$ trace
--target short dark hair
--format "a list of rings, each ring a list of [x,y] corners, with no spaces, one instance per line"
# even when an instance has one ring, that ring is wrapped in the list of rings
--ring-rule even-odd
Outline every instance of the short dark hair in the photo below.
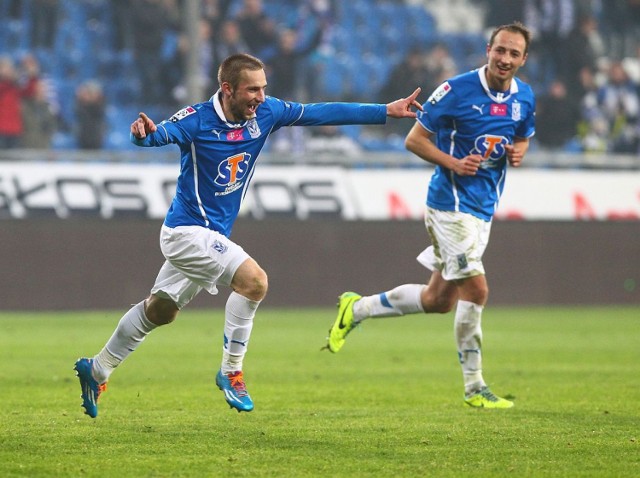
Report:
[[[259,59],[251,55],[244,53],[239,53],[227,57],[221,64],[218,70],[218,82],[221,87],[223,82],[228,82],[234,90],[239,84],[242,71],[247,70],[255,71],[265,69],[264,63]]]
[[[504,31],[521,34],[525,40],[525,47],[524,54],[527,55],[531,39],[531,31],[522,23],[517,21],[512,23],[499,26],[493,30],[490,37],[489,44],[490,48],[493,45],[495,38],[499,32]]]

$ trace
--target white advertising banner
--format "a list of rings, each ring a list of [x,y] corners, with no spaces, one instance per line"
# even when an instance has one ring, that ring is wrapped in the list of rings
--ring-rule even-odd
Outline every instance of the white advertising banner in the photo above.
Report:
[[[510,169],[507,175],[505,189],[495,217],[500,220],[640,220],[640,172],[632,171],[552,170]],[[392,170],[351,171],[350,175],[358,211],[365,219],[389,219],[422,218],[428,185],[433,170]]]
[[[134,164],[38,163],[0,162],[0,218],[32,218],[51,215],[62,219],[79,216],[95,216],[107,219],[124,215],[163,219],[174,192],[179,165]],[[260,219],[278,216],[291,216],[302,220],[317,216],[332,216],[348,220],[421,220],[431,169],[344,169],[340,167],[276,166],[264,164],[258,166],[241,212],[242,216]],[[640,171],[618,171],[513,169],[509,171],[504,194],[496,216],[500,220],[640,220]]]

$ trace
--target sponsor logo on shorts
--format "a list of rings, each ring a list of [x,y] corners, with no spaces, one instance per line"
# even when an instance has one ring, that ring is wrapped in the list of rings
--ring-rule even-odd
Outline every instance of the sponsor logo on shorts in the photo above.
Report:
[[[459,269],[464,269],[468,267],[468,262],[465,254],[461,254],[457,255],[457,260]]]

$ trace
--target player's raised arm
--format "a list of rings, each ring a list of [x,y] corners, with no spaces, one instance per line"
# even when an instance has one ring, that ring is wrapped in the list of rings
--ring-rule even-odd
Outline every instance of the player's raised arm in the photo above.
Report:
[[[145,138],[149,134],[154,132],[157,130],[157,126],[155,124],[144,112],[140,112],[138,117],[131,125],[130,131],[137,139],[141,139]]]
[[[422,89],[419,86],[410,96],[396,100],[386,105],[387,111],[387,116],[395,118],[416,118],[416,112],[411,108],[414,107],[419,110],[423,110],[422,106],[416,99]]]

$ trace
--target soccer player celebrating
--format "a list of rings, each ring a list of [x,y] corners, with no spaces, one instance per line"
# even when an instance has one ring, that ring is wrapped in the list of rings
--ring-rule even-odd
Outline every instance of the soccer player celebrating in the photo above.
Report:
[[[184,108],[157,125],[143,113],[131,124],[131,139],[134,144],[144,147],[162,146],[173,143],[179,145],[181,158],[176,192],[160,232],[160,246],[165,259],[148,297],[126,312],[102,350],[92,358],[81,358],[74,364],[80,382],[85,413],[94,418],[98,415],[98,400],[113,370],[134,351],[152,330],[173,321],[181,310],[203,289],[217,295],[217,286],[229,286],[232,290],[226,302],[222,364],[214,380],[230,406],[240,412],[253,410],[254,404],[246,388],[243,373],[243,364],[256,310],[267,293],[267,274],[245,250],[229,238],[242,201],[247,191],[260,152],[270,134],[285,126],[364,124],[385,124],[387,116],[395,118],[417,118],[413,108],[423,109],[416,100],[420,87],[408,97],[385,104],[339,103],[303,104],[283,101],[266,95],[267,83],[263,61],[246,54],[236,54],[225,59],[218,70],[219,89],[208,101]]]
[[[327,348],[335,353],[341,349],[348,333],[365,319],[398,316],[417,313],[447,313],[456,306],[454,324],[456,343],[464,380],[465,403],[473,407],[510,408],[514,402],[497,396],[490,391],[482,375],[482,341],[481,316],[488,297],[488,287],[482,257],[488,242],[492,219],[504,186],[507,165],[519,166],[528,148],[530,138],[534,133],[535,100],[531,87],[515,77],[519,68],[525,64],[530,40],[530,31],[519,22],[495,28],[486,47],[487,64],[477,70],[454,77],[440,85],[427,100],[405,142],[407,149],[436,166],[429,187],[426,202],[425,222],[432,244],[418,256],[418,261],[433,272],[427,284],[404,284],[386,292],[364,297],[352,292],[343,292],[338,301],[338,315],[329,332]]]

